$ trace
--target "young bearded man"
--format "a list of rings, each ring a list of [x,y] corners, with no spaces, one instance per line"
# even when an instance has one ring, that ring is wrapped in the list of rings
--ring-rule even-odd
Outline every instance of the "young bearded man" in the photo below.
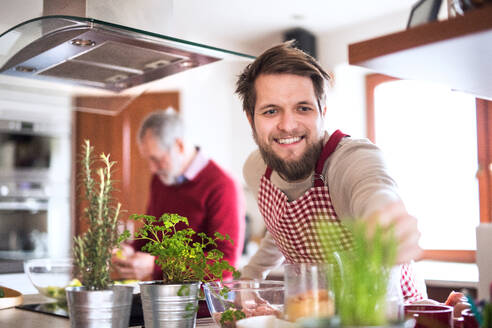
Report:
[[[285,43],[267,50],[245,69],[237,81],[237,91],[243,103],[243,108],[251,126],[258,149],[249,156],[244,166],[244,177],[249,187],[257,197],[258,204],[267,228],[267,233],[256,253],[242,271],[242,278],[264,278],[271,269],[286,261],[290,263],[319,263],[326,260],[317,234],[315,222],[320,219],[337,223],[350,218],[366,220],[373,228],[376,224],[386,227],[392,226],[399,244],[397,259],[401,269],[396,280],[406,301],[416,301],[428,298],[423,280],[417,281],[410,261],[421,253],[418,243],[420,236],[416,219],[408,213],[398,194],[396,184],[388,173],[380,150],[367,140],[352,139],[338,130],[331,134],[325,131],[326,103],[326,88],[330,77],[312,57],[293,47],[291,43]],[[349,247],[350,236],[345,236],[339,239],[340,247]]]

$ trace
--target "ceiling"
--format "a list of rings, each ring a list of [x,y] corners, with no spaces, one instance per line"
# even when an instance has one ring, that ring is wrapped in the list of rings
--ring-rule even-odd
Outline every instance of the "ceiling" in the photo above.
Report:
[[[87,0],[87,16],[158,33],[170,35],[192,41],[226,48],[231,50],[246,51],[250,49],[250,54],[256,55],[256,46],[266,39],[281,38],[282,32],[293,27],[304,27],[318,36],[340,28],[371,20],[397,12],[409,11],[416,0],[358,0],[344,1],[322,0],[250,0],[246,1],[224,0]],[[42,15],[43,0],[18,0],[14,1],[2,1],[2,10],[0,14],[0,33],[22,21]],[[239,49],[230,49],[239,45]]]

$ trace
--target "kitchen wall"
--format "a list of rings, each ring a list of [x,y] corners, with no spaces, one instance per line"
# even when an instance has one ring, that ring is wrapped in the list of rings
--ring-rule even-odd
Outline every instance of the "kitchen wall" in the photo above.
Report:
[[[348,65],[348,45],[357,42],[405,29],[409,14],[408,10],[390,15],[344,27],[318,36],[318,41],[320,52],[319,59],[323,67],[333,73],[335,80],[334,86],[329,93],[327,101],[327,128],[331,131],[338,128],[354,137],[366,137],[365,106],[365,75],[372,72],[363,68]]]

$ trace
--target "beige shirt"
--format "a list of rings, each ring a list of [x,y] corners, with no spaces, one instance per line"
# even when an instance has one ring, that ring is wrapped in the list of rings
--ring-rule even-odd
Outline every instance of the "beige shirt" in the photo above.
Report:
[[[366,218],[389,203],[400,200],[395,182],[390,176],[379,148],[366,139],[353,139],[349,137],[342,139],[334,152],[325,162],[323,172],[328,185],[333,206],[340,220],[351,218]],[[246,266],[242,270],[242,276],[250,278],[265,278],[270,270],[282,264],[285,258],[277,247],[271,235],[267,233],[260,245],[259,249]],[[258,197],[261,176],[265,173],[266,165],[262,159],[259,150],[255,150],[246,160],[243,170],[245,181],[252,192]],[[304,180],[293,182],[284,181],[274,170],[271,176],[271,182],[287,195],[290,201],[297,199],[313,186],[312,179],[313,172],[309,177]],[[326,142],[330,136],[326,132],[324,138]]]

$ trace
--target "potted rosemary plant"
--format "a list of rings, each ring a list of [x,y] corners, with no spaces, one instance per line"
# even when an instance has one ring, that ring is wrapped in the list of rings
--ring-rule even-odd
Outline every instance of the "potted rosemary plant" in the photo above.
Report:
[[[149,328],[160,327],[173,327],[186,328],[195,326],[198,298],[201,283],[222,279],[224,271],[232,272],[235,279],[240,275],[223,257],[223,253],[216,248],[216,242],[226,240],[233,242],[228,235],[224,236],[217,231],[212,238],[204,233],[196,233],[192,228],[177,229],[177,224],[182,223],[188,226],[187,218],[174,214],[165,213],[159,218],[146,215],[133,215],[129,217],[134,220],[142,220],[143,226],[134,234],[134,238],[147,241],[142,250],[156,257],[156,263],[162,270],[162,280],[141,283],[140,287],[145,326]],[[126,237],[129,237],[129,232],[125,231]]]
[[[128,327],[132,299],[133,287],[112,285],[110,274],[111,256],[113,249],[119,245],[123,237],[118,231],[118,220],[122,204],[116,202],[112,195],[114,190],[112,175],[115,162],[110,160],[110,155],[101,154],[98,158],[94,158],[93,153],[94,149],[86,139],[82,147],[81,162],[83,169],[82,179],[83,195],[87,205],[84,210],[84,216],[88,224],[88,230],[80,236],[74,236],[73,247],[73,256],[74,272],[81,282],[82,287],[67,287],[66,291],[71,327]]]

